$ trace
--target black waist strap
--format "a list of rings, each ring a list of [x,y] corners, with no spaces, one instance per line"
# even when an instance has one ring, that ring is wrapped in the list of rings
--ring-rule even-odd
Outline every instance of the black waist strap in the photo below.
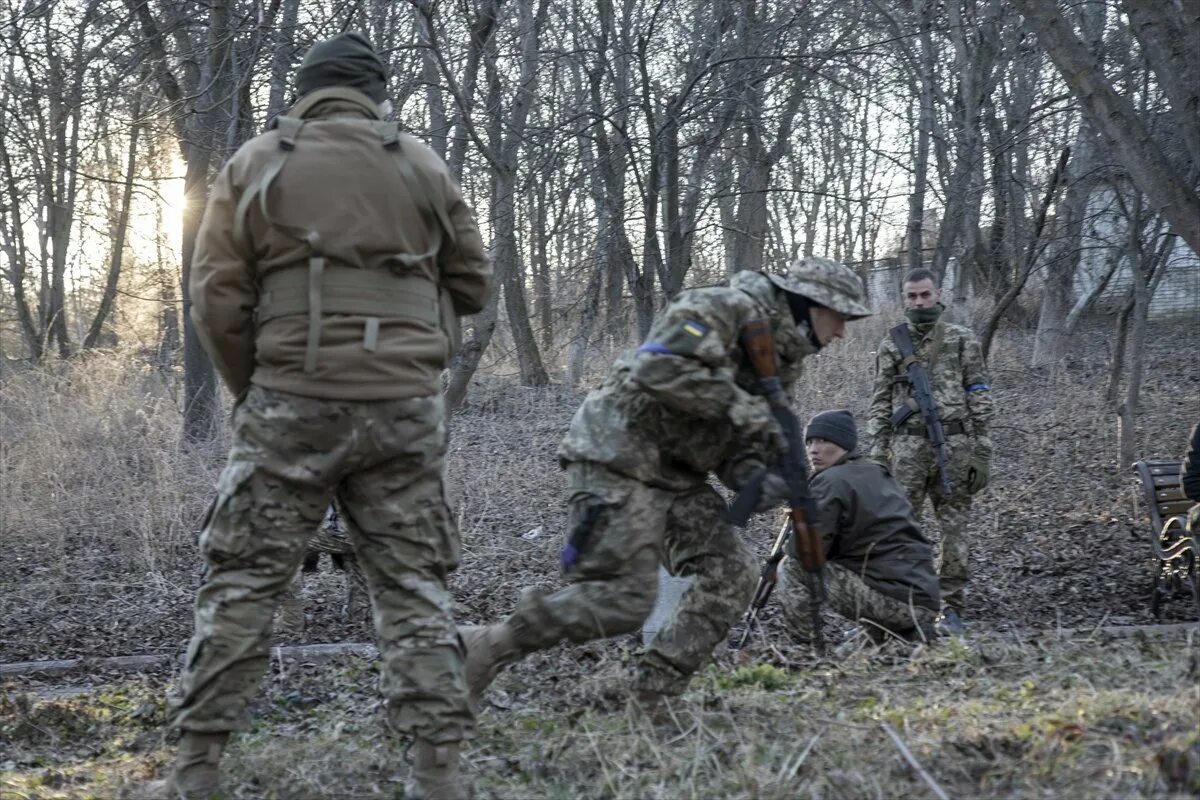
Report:
[[[942,423],[943,430],[946,436],[952,435],[967,434],[966,429],[962,421],[956,420]],[[916,426],[905,425],[895,430],[897,434],[919,436],[928,436],[928,430],[924,425]]]

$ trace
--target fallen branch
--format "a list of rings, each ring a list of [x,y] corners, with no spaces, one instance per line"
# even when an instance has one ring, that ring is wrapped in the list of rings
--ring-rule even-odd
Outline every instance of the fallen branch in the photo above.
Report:
[[[171,655],[141,655],[98,658],[88,658],[0,664],[0,678],[31,674],[52,675],[62,675],[84,666],[93,669],[135,670],[166,666],[179,663],[180,657]],[[308,663],[321,663],[343,655],[358,655],[373,659],[377,653],[374,645],[363,643],[330,643],[308,645],[271,647],[269,656],[272,661],[286,660],[301,661]]]
[[[825,731],[827,726],[823,726],[812,738],[797,758],[795,763],[792,766],[781,771],[779,782],[781,786],[788,784],[793,780],[810,753]]]
[[[880,725],[897,747],[905,759],[931,789],[939,800],[949,800],[949,796],[945,792],[915,758],[894,729],[888,723],[884,722]]]

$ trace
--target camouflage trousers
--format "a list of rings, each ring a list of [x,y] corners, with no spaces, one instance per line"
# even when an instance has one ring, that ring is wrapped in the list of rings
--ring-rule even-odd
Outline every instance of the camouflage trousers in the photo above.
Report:
[[[867,632],[875,638],[885,630],[900,635],[922,625],[931,629],[938,615],[938,611],[893,598],[872,587],[854,570],[839,563],[828,562],[824,577],[828,605],[836,613],[848,619],[867,623],[871,628]],[[779,572],[777,591],[784,620],[792,632],[805,636],[811,633],[811,596],[804,584],[804,573],[798,562],[788,557]]]
[[[234,413],[232,449],[217,486],[218,494],[200,536],[200,550],[210,568],[195,605],[195,632],[186,656],[179,699],[174,703],[174,724],[187,731],[222,732],[246,728],[246,707],[267,668],[274,607],[298,568],[311,538],[333,497],[345,511],[347,533],[366,575],[382,663],[381,690],[388,702],[388,719],[393,729],[437,743],[459,741],[473,732],[474,721],[463,676],[464,651],[451,616],[452,600],[446,588],[446,576],[459,562],[459,537],[443,488],[445,433],[441,396],[372,402],[332,401],[297,396],[255,386]]]
[[[940,528],[940,542],[937,566],[943,604],[958,611],[962,610],[969,573],[969,551],[966,528],[973,499],[967,490],[968,474],[972,456],[971,438],[961,433],[947,437],[952,450],[948,470],[953,493],[947,498],[943,493],[934,455],[927,437],[895,432],[891,443],[893,474],[904,488],[916,516],[919,520],[927,496],[930,500]]]
[[[508,624],[515,632],[516,645],[524,653],[548,648],[563,640],[579,642],[636,631],[652,610],[657,592],[657,568],[661,562],[672,575],[694,577],[673,613],[639,660],[636,688],[671,695],[683,693],[692,675],[710,659],[714,648],[723,641],[751,598],[758,573],[752,556],[726,520],[726,504],[713,488],[703,484],[684,493],[659,489],[590,463],[571,463],[567,470],[570,509],[567,536],[580,548],[577,562],[564,573],[570,585],[552,593],[524,592]]]

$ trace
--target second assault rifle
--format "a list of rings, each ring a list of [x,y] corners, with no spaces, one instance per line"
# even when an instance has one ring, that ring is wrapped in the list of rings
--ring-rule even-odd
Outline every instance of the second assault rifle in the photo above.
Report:
[[[808,486],[808,475],[803,437],[799,422],[790,408],[780,378],[773,331],[769,319],[757,319],[744,324],[740,334],[741,343],[758,378],[760,388],[787,442],[787,450],[782,456],[780,470],[789,490],[789,517],[761,574],[738,647],[744,644],[762,607],[766,604],[777,580],[779,566],[786,552],[793,554],[802,566],[804,583],[810,595],[814,646],[819,654],[824,654],[824,640],[821,619],[821,607],[825,600],[824,574],[825,554],[821,537],[809,520],[814,508]]]
[[[918,410],[926,428],[933,451],[944,497],[950,497],[953,488],[949,476],[950,447],[939,415],[928,370],[916,357],[912,339],[906,324],[900,324],[889,330],[889,334],[899,350],[906,370],[906,375],[897,377],[897,381],[909,383],[911,390],[911,400],[897,408],[892,415],[891,422],[893,429],[902,425]],[[909,404],[914,400],[916,408]]]

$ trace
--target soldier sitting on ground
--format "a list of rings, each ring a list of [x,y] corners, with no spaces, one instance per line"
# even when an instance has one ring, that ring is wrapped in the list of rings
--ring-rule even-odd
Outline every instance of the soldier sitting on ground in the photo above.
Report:
[[[904,489],[884,466],[859,456],[856,422],[849,411],[824,411],[811,419],[804,433],[813,474],[810,484],[827,553],[825,581],[829,605],[838,614],[859,622],[874,641],[882,641],[892,634],[913,640],[932,636],[941,601],[931,542],[922,534]],[[798,561],[788,558],[780,571],[779,590],[784,619],[793,635],[803,639],[810,634],[810,599]]]

